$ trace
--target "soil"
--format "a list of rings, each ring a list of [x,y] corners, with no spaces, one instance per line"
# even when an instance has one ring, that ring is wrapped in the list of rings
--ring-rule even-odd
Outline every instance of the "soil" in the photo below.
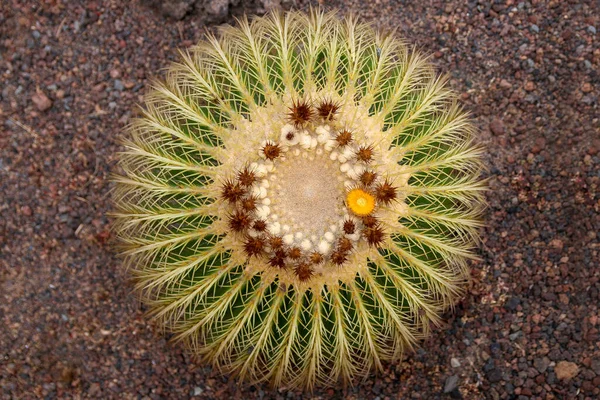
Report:
[[[180,22],[170,19],[137,1],[2,0],[0,7],[0,311],[0,396],[7,399],[58,398],[200,398],[436,399],[600,399],[600,190],[600,3],[595,0],[503,0],[323,1],[325,6],[351,12],[383,29],[395,29],[410,43],[429,53],[440,72],[445,73],[479,129],[479,140],[487,146],[488,208],[479,261],[472,264],[472,284],[468,293],[420,349],[352,388],[317,390],[312,395],[241,384],[195,362],[186,352],[147,322],[110,244],[110,173],[115,163],[118,137],[150,84],[177,55],[177,49],[189,47],[201,38],[207,28],[197,14],[186,15]]]

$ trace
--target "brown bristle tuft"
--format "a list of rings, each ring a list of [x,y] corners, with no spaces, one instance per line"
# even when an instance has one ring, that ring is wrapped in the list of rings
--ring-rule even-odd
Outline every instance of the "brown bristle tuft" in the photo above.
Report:
[[[369,171],[368,170],[363,172],[359,178],[360,183],[366,187],[367,187],[373,184],[377,177],[377,175],[375,172]]]
[[[343,229],[345,234],[351,234],[355,233],[356,227],[356,225],[352,220],[348,219],[344,221],[343,225]]]
[[[237,211],[229,216],[228,224],[231,229],[236,232],[242,232],[249,228],[253,219],[246,213],[242,211]]]
[[[307,101],[303,100],[293,101],[292,107],[289,107],[290,112],[288,113],[288,117],[291,123],[298,127],[303,126],[312,119],[313,115],[313,110],[311,106]]]
[[[255,238],[249,237],[244,244],[244,250],[249,257],[261,255],[264,250],[265,244],[265,240],[261,237],[257,237]]]
[[[309,265],[302,263],[295,267],[294,271],[300,281],[306,281],[310,279],[313,275],[313,271]]]
[[[284,251],[282,250],[277,250],[274,255],[270,257],[268,262],[270,266],[275,267],[282,268],[286,268],[285,259],[286,255]]]
[[[233,182],[232,180],[228,180],[223,184],[221,192],[221,196],[230,203],[234,203],[241,199],[244,196],[245,192],[244,188],[241,187],[239,183]]]
[[[289,250],[288,254],[289,258],[295,260],[295,259],[299,259],[302,255],[301,249],[297,247],[293,247]]]
[[[269,244],[272,249],[280,249],[283,245],[283,239],[279,236],[272,236],[269,240]]]
[[[363,224],[367,227],[371,227],[375,226],[378,222],[377,218],[371,215],[366,215],[368,216],[363,216],[362,219]]]
[[[360,146],[357,151],[356,154],[357,159],[366,163],[368,163],[372,161],[373,155],[373,147],[371,146]]]
[[[249,212],[253,211],[256,209],[258,200],[256,197],[252,196],[251,197],[247,197],[242,199],[241,202],[241,208],[246,211]]]
[[[329,121],[333,120],[340,107],[340,106],[331,100],[324,100],[318,105],[317,110],[318,115],[324,119]]]
[[[346,130],[341,130],[337,135],[335,139],[339,146],[345,146],[352,142],[353,140],[352,134],[350,131]]]
[[[334,251],[331,255],[330,259],[333,264],[340,266],[344,264],[347,260],[347,256],[346,253],[339,251]]]
[[[384,241],[384,234],[383,230],[380,225],[374,225],[376,226],[368,227],[363,230],[363,234],[368,244],[373,247],[377,247],[381,245]]]
[[[386,179],[385,182],[378,184],[375,188],[375,196],[378,201],[384,204],[388,204],[389,203],[396,198],[397,194],[396,191],[397,189],[390,183],[388,179]]]
[[[266,230],[267,226],[266,221],[259,219],[254,222],[252,228],[253,226],[253,229],[259,232],[263,232]]]
[[[320,264],[323,260],[323,256],[321,253],[317,252],[314,252],[310,254],[310,262],[313,264]]]
[[[238,180],[241,185],[245,187],[249,187],[251,186],[258,180],[256,174],[248,167],[243,168],[238,174]]]
[[[341,237],[338,243],[338,251],[345,253],[349,252],[353,247],[352,241],[345,237]]]
[[[275,143],[271,142],[268,142],[263,146],[262,151],[266,159],[271,160],[271,161],[275,159],[280,156],[281,152],[281,149],[279,145]]]

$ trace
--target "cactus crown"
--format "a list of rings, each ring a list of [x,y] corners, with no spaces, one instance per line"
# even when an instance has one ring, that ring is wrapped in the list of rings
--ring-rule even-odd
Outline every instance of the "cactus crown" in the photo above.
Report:
[[[421,55],[410,52],[402,42],[350,17],[341,20],[334,14],[312,9],[309,13],[275,13],[250,21],[243,19],[193,48],[168,70],[166,81],[155,83],[142,114],[131,126],[120,161],[122,173],[115,178],[116,227],[125,261],[152,316],[212,365],[254,382],[268,380],[277,386],[309,388],[356,380],[415,345],[462,292],[481,210],[480,149],[473,144],[471,125],[457,106],[454,95]]]

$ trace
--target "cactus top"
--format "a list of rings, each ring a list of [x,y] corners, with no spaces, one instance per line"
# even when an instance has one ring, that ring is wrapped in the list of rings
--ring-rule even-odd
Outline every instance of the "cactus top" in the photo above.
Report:
[[[315,9],[308,12],[275,13],[250,21],[243,19],[185,52],[146,96],[144,109],[126,134],[115,191],[115,224],[125,261],[135,279],[136,287],[153,317],[204,360],[218,368],[254,382],[269,381],[278,387],[311,387],[351,382],[395,359],[425,336],[444,310],[463,293],[482,208],[481,149],[473,143],[473,131],[454,94],[420,54],[411,52],[395,35],[377,31],[353,17],[342,18]]]

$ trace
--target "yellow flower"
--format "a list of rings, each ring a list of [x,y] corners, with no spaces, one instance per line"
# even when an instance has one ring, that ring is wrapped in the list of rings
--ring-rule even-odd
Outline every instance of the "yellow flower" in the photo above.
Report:
[[[348,206],[353,213],[359,216],[364,216],[368,215],[372,213],[375,207],[375,200],[374,196],[367,192],[361,189],[353,189],[348,192],[346,201],[347,201]]]

